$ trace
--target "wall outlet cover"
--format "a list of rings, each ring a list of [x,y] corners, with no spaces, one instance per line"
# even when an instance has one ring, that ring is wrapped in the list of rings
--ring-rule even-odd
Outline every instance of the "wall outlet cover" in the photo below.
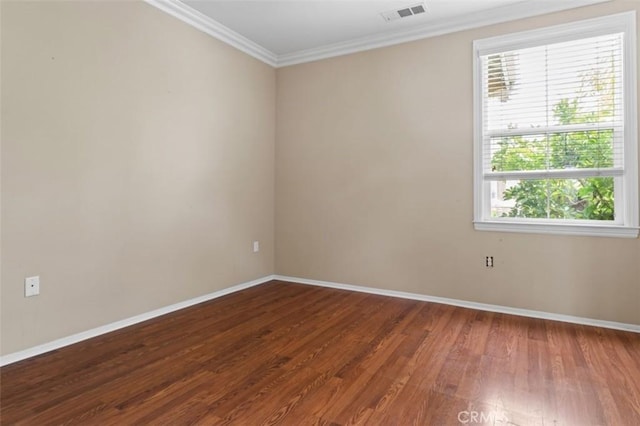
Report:
[[[25,297],[30,297],[38,295],[40,292],[40,281],[39,276],[32,276],[34,277],[29,277],[25,278]]]

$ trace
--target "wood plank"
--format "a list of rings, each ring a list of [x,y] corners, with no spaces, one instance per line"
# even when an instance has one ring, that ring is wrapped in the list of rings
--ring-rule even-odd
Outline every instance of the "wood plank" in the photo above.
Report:
[[[471,424],[574,425],[640,425],[640,334],[479,311],[430,303],[273,281],[14,364],[0,368],[0,423],[5,424],[293,424],[297,425],[418,424],[459,425],[462,418]]]

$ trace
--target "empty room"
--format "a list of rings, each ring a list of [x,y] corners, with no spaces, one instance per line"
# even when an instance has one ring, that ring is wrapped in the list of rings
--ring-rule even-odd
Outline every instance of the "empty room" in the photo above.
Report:
[[[201,0],[0,0],[0,228],[0,425],[219,425],[435,425],[636,426],[640,424],[640,285],[638,97],[638,0],[427,0],[423,1]]]

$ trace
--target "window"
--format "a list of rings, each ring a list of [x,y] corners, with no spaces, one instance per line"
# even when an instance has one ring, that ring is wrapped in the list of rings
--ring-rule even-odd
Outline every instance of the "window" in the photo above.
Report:
[[[537,30],[474,41],[475,172],[474,224],[477,230],[638,237],[638,169],[636,96],[637,92],[635,31],[635,13],[631,12]]]

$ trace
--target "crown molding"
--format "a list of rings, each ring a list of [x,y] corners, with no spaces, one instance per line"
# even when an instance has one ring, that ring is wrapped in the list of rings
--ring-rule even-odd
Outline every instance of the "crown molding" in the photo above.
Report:
[[[281,67],[303,63],[370,50],[465,30],[556,12],[610,1],[612,0],[574,0],[552,1],[527,0],[506,6],[487,10],[468,16],[463,16],[444,22],[406,29],[357,39],[281,55],[277,59],[277,66]]]
[[[277,68],[360,52],[465,30],[581,7],[610,1],[612,0],[573,0],[553,1],[525,0],[506,6],[487,10],[468,16],[463,16],[439,23],[390,32],[281,55],[276,54],[183,3],[179,0],[143,0],[147,3],[269,65]]]
[[[168,14],[173,16],[203,32],[273,67],[277,67],[277,57],[274,53],[205,15],[181,2],[177,0],[143,0],[148,4],[157,8]]]

